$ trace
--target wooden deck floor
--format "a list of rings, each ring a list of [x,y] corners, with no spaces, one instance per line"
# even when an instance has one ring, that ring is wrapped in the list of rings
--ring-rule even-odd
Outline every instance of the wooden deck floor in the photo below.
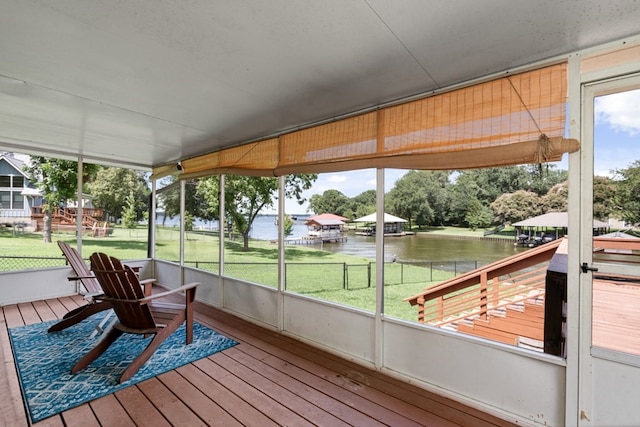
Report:
[[[199,303],[195,311],[197,320],[238,341],[239,345],[39,422],[36,426],[189,426],[222,425],[269,426],[273,425],[368,426],[512,426],[508,422],[332,355]],[[24,408],[8,336],[7,328],[59,318],[71,308],[83,303],[81,297],[69,297],[3,307],[0,332],[2,366],[0,370],[0,426],[25,426],[30,425]]]
[[[600,280],[593,280],[593,322],[592,339],[593,345],[636,355],[640,355],[640,287],[636,285],[623,284]]]

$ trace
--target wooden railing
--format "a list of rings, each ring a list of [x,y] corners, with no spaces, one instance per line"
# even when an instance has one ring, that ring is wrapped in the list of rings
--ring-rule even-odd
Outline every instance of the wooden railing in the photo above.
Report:
[[[431,323],[441,325],[454,321],[466,312],[486,319],[490,310],[517,303],[529,298],[532,292],[544,292],[546,267],[563,239],[559,239],[501,260],[446,281],[404,300],[412,305],[418,305],[418,322],[423,323]]]
[[[449,280],[404,300],[418,306],[418,321],[436,326],[452,328],[460,332],[523,347],[557,356],[566,356],[566,346],[564,332],[566,325],[568,240],[564,238],[537,247]],[[621,267],[640,264],[640,239],[621,237],[603,237],[597,236],[593,238],[593,262],[606,262]],[[606,296],[626,291],[630,296],[629,290],[640,286],[640,277],[630,269],[620,268],[610,268],[608,273],[593,270],[594,289],[600,289],[602,298],[604,286],[608,286]],[[632,311],[624,315],[618,315],[622,307],[608,306],[601,298],[594,307],[600,310],[598,325],[601,339],[605,340],[614,335],[613,331],[622,336],[629,330],[628,320],[633,318]],[[635,347],[628,347],[640,348],[640,339]]]
[[[437,304],[425,307],[423,311],[422,322],[432,323],[438,326],[442,326],[458,321],[462,314],[466,314],[476,316],[484,320],[488,319],[490,310],[501,310],[511,305],[521,304],[530,299],[539,297],[544,294],[546,266],[541,266],[525,273],[510,277],[509,281],[501,282],[497,281],[489,286],[480,286],[474,291],[469,291],[449,297],[441,297],[437,299]]]
[[[52,212],[52,223],[60,226],[75,225],[77,220],[78,208],[70,208],[55,208]],[[104,210],[95,208],[83,208],[82,213],[82,226],[91,229],[96,229],[102,227],[102,221],[104,214]],[[36,229],[40,230],[43,226],[43,219],[45,214],[42,206],[35,206],[31,208],[31,219],[36,220]]]
[[[83,208],[82,211],[83,217],[91,217],[98,220],[102,220],[104,216],[104,210],[100,208]],[[53,212],[54,215],[63,215],[62,212],[64,212],[64,215],[69,215],[73,217],[77,216],[78,209],[73,207],[67,207],[65,208],[55,208]],[[43,206],[32,206],[31,209],[31,216],[44,216],[44,211]]]

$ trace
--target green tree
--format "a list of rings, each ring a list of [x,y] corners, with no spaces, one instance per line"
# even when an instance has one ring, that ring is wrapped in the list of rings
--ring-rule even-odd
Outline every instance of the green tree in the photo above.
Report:
[[[44,242],[51,243],[51,216],[54,208],[62,206],[69,200],[77,200],[77,181],[78,163],[74,161],[36,156],[31,156],[27,166],[25,170],[28,174],[31,182],[35,183],[43,194],[45,219],[44,217],[45,229],[43,235]],[[89,164],[83,165],[83,182],[89,182],[94,176],[98,166]]]
[[[515,192],[520,189],[524,189],[528,180],[527,171],[519,166],[502,167],[465,170],[456,173],[452,191],[452,197],[450,213],[448,219],[449,223],[456,224],[468,224],[467,217],[470,210],[475,211],[477,207],[471,205],[472,201],[477,200],[486,208],[502,194]],[[475,214],[471,212],[471,216]]]
[[[370,214],[376,212],[376,198],[377,200],[376,190],[370,189],[372,190],[367,190],[350,199],[350,209],[345,212],[342,216],[351,219],[356,219]]]
[[[417,171],[411,171],[398,180],[394,186],[385,197],[385,210],[392,214],[407,220],[410,230],[412,227],[412,223],[420,216],[420,223],[427,224],[433,220],[433,210],[429,204],[426,192],[423,186],[422,180]]]
[[[150,191],[144,172],[114,167],[101,168],[97,173],[95,180],[88,185],[89,190],[93,197],[94,205],[103,209],[107,212],[108,218],[115,220],[122,217],[124,211],[127,205],[127,199],[132,192],[134,196],[135,216],[135,221],[140,220],[144,218],[144,214],[148,210]]]
[[[615,194],[614,204],[623,220],[634,225],[640,223],[640,161],[636,160],[629,167],[622,169],[615,170],[615,178],[617,182],[617,187]]]
[[[136,227],[136,202],[134,193],[131,190],[125,201],[125,207],[122,214],[122,222],[124,227],[128,229],[132,229]]]
[[[206,200],[203,197],[197,190],[198,180],[187,180],[185,183],[185,215],[189,213],[194,221],[197,218],[208,220],[218,219],[219,213],[208,208]],[[171,175],[163,188],[157,192],[164,213],[163,222],[168,218],[180,216],[180,180],[176,177]]]
[[[512,193],[504,194],[497,198],[490,206],[499,222],[504,223],[511,223],[542,214],[543,210],[541,200],[537,194],[533,192],[523,190],[519,190]]]
[[[568,205],[568,181],[554,185],[542,198],[543,212],[566,212]]]
[[[449,171],[409,171],[395,183],[394,187],[390,190],[385,199],[386,210],[390,213],[408,220],[410,228],[413,221],[418,225],[428,225],[443,224],[448,213],[450,205],[449,187]]]
[[[330,189],[325,191],[322,195],[316,194],[312,195],[309,200],[309,209],[316,214],[329,213],[344,216],[345,211],[349,209],[350,199],[340,191],[334,189]]]
[[[493,212],[487,207],[482,205],[480,201],[476,199],[472,199],[469,204],[465,218],[465,223],[473,230],[480,228],[484,228],[488,227],[492,224],[493,220]]]
[[[249,235],[253,222],[262,209],[272,207],[278,192],[278,179],[274,178],[234,175],[225,175],[225,212],[232,225],[233,230],[241,234],[243,238],[243,251],[249,251]],[[285,198],[295,198],[301,205],[305,200],[301,195],[304,190],[310,189],[312,184],[317,178],[316,174],[301,174],[299,175],[287,175],[285,179]],[[196,190],[206,201],[207,210],[215,213],[219,208],[219,177],[210,177],[199,180]]]
[[[539,195],[545,195],[554,186],[567,180],[567,172],[563,170],[557,170],[555,164],[546,164],[541,166],[535,165],[527,165],[465,170],[457,172],[453,186],[451,208],[449,222],[456,224],[466,224],[467,213],[471,207],[470,203],[474,200],[478,200],[483,206],[488,207],[500,196],[522,190],[533,192]]]
[[[548,164],[536,165],[530,165],[518,166],[526,171],[527,181],[519,188],[534,192],[541,196],[547,194],[552,187],[567,180],[568,176],[568,172],[564,170],[558,170],[555,164],[547,163]]]
[[[292,218],[288,215],[285,215],[284,220],[283,228],[284,236],[286,237],[291,236],[293,233],[294,222]]]
[[[527,189],[527,183],[529,180],[528,173],[522,166],[507,166],[493,168],[475,169],[460,171],[455,181],[455,186],[461,188],[465,188],[464,195],[474,197],[484,205],[487,206],[501,195],[507,193],[511,193],[521,189]]]
[[[617,183],[611,178],[603,176],[594,176],[593,189],[593,214],[594,218],[604,221],[608,220],[611,216],[621,220],[619,211],[616,207],[616,202],[617,198],[616,194],[617,190]]]

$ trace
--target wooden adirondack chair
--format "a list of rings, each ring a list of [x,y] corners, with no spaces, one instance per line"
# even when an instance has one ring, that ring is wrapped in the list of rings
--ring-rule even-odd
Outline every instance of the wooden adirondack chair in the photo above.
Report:
[[[83,369],[100,356],[114,341],[124,333],[148,335],[154,335],[149,344],[133,361],[120,376],[119,380],[120,384],[132,377],[153,354],[164,340],[172,334],[182,323],[186,322],[186,346],[193,341],[193,311],[192,304],[195,298],[195,291],[199,283],[194,282],[169,291],[163,292],[149,296],[144,295],[137,276],[129,266],[123,265],[117,258],[101,253],[94,253],[90,258],[92,269],[104,293],[103,300],[111,303],[118,320],[105,334],[95,347],[82,357],[73,367],[71,372],[76,373]],[[185,304],[153,304],[156,299],[184,292]]]
[[[60,331],[78,323],[90,316],[101,311],[108,310],[112,308],[111,302],[101,299],[103,292],[101,287],[94,275],[77,250],[73,248],[67,243],[62,241],[57,241],[58,245],[75,275],[67,277],[69,281],[79,281],[83,289],[79,289],[87,301],[85,305],[75,308],[64,315],[62,320],[49,327],[48,332],[55,332]],[[152,286],[156,279],[147,279],[140,282],[143,287],[145,295],[151,295]],[[96,327],[101,333],[105,322],[101,322]]]

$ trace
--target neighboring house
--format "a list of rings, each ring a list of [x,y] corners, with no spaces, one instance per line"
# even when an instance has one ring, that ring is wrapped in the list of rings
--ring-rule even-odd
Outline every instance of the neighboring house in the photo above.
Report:
[[[0,153],[0,222],[19,223],[26,225],[30,224],[37,231],[41,231],[43,227],[44,212],[42,208],[43,204],[43,198],[39,189],[29,181],[28,176],[23,170],[25,162],[17,158],[11,153]],[[68,200],[64,207],[56,208],[52,214],[52,227],[61,228],[74,228],[77,214],[77,202],[73,200]],[[92,197],[83,193],[83,227],[93,230],[108,228],[108,224],[100,224],[104,216],[103,210],[93,208]]]
[[[23,170],[24,162],[13,156],[13,154],[5,152],[0,155],[0,220],[5,221],[23,221],[30,218],[32,206],[38,206],[42,204],[42,197],[40,191],[29,181],[28,176]]]

